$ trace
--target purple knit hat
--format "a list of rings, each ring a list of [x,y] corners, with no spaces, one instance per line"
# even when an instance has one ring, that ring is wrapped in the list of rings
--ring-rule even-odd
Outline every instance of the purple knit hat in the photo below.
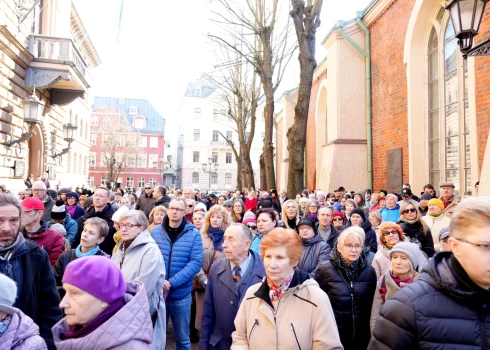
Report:
[[[77,259],[69,263],[66,268],[65,272],[63,276],[62,282],[70,284],[109,304],[113,303],[124,296],[127,286],[122,274],[120,270],[111,260],[106,257],[100,256],[91,256]]]

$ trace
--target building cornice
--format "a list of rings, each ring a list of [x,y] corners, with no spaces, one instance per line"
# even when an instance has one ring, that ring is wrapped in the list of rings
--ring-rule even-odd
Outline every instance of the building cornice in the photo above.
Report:
[[[72,4],[70,20],[70,25],[72,32],[73,38],[83,53],[87,61],[90,68],[94,68],[100,65],[101,61],[95,48],[93,44],[73,3]]]
[[[0,25],[0,49],[17,64],[26,70],[29,66],[33,58],[32,54],[13,36],[5,25]]]
[[[398,0],[377,0],[376,3],[372,4],[371,6],[367,8],[363,14],[363,23],[368,27],[372,25],[376,20],[382,16],[389,7],[397,1]]]

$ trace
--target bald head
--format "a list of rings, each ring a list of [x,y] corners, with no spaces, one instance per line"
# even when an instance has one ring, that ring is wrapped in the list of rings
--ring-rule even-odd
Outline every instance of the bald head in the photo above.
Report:
[[[228,260],[235,264],[241,264],[248,256],[252,238],[252,234],[250,229],[244,225],[239,223],[234,223],[227,228],[224,234],[224,241],[222,246],[226,257]]]

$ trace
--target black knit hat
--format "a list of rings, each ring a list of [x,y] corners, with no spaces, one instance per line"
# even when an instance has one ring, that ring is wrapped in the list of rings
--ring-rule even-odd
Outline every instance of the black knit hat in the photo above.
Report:
[[[310,226],[315,232],[315,224],[313,220],[311,218],[307,217],[302,217],[299,222],[296,226],[296,229],[299,234],[299,228],[301,225],[305,225]]]
[[[364,223],[366,220],[365,214],[363,210],[359,208],[356,208],[352,210],[350,214],[350,216],[351,218],[353,214],[358,214],[362,219]]]
[[[65,218],[66,216],[66,209],[65,205],[63,201],[58,200],[53,207],[51,213],[51,218],[54,219],[60,220]]]

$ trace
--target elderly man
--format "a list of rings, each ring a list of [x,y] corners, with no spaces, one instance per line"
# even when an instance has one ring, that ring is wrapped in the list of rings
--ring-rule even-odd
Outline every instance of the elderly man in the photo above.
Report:
[[[148,217],[155,204],[155,200],[152,195],[153,191],[153,187],[150,183],[146,183],[144,189],[144,193],[142,193],[138,199],[135,209],[138,210],[142,210],[145,214]]]
[[[323,206],[318,211],[318,223],[316,226],[316,230],[327,244],[332,248],[334,247],[337,240],[339,234],[332,224],[333,213],[331,207],[327,207]]]
[[[392,194],[388,194],[385,198],[385,207],[382,208],[378,211],[381,213],[383,222],[384,222],[388,221],[397,223],[400,216],[400,215],[399,211],[400,207],[397,203],[398,198],[396,195]]]
[[[440,187],[441,197],[439,198],[444,204],[445,209],[443,210],[444,215],[450,218],[452,217],[454,211],[461,200],[461,196],[454,196],[454,189],[455,187],[453,183],[449,182],[441,182]]]
[[[288,200],[286,191],[283,189],[279,191],[279,198],[281,206],[282,208],[283,203],[287,200]]]
[[[194,200],[195,198],[194,192],[191,187],[187,187],[183,189],[183,200],[190,199]]]
[[[45,182],[41,181],[35,181],[32,186],[33,197],[40,199],[43,203],[44,207],[44,212],[41,220],[45,222],[49,221],[51,218],[51,210],[55,203],[54,199],[47,193],[47,188]]]
[[[23,211],[18,200],[10,194],[0,193],[0,272],[15,281],[17,285],[17,298],[13,306],[20,309],[38,325],[41,337],[45,340],[49,349],[55,350],[51,329],[62,317],[62,312],[58,306],[60,301],[47,252],[34,241],[26,240],[20,232],[21,220],[23,216]],[[0,337],[0,349],[2,343]]]
[[[250,249],[252,235],[250,230],[243,224],[234,223],[224,232],[224,242],[222,246],[226,257],[217,261],[212,266],[208,278],[204,304],[199,345],[199,349],[205,350],[210,349],[230,349],[232,342],[231,334],[235,331],[234,320],[246,291],[249,287],[262,281],[266,273],[259,255]]]

